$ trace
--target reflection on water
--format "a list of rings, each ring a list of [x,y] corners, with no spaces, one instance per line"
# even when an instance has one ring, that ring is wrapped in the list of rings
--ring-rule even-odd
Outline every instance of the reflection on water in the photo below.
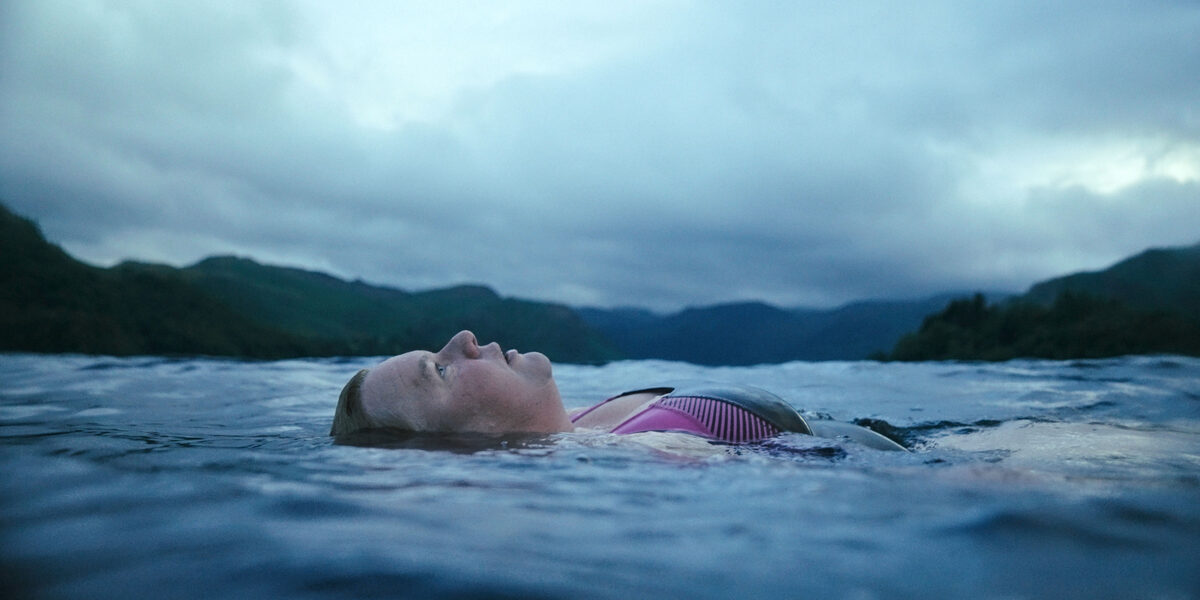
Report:
[[[627,598],[649,596],[707,598],[750,597],[1196,597],[1200,577],[1200,360],[1172,357],[992,364],[795,363],[741,368],[708,368],[652,360],[555,368],[568,407],[588,405],[616,392],[669,380],[698,378],[751,383],[777,392],[806,413],[883,428],[915,448],[913,453],[880,452],[843,442],[792,434],[755,446],[714,445],[670,435],[624,437],[593,433],[540,436],[367,436],[335,442],[326,435],[338,389],[368,359],[259,362],[184,359],[0,355],[0,459],[6,475],[0,489],[0,571],[4,597],[401,597]]]

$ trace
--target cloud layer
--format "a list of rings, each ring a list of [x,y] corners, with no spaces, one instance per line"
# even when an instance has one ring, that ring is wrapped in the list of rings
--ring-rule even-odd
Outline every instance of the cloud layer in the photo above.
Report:
[[[827,305],[866,297],[914,296],[954,289],[1021,289],[1040,278],[1104,265],[1146,247],[1200,241],[1200,77],[1200,10],[1193,2],[936,3],[752,3],[749,7],[717,2],[519,3],[208,3],[112,2],[8,2],[0,12],[0,197],[81,258],[105,265],[126,258],[184,264],[215,253],[236,253],[412,289],[480,281],[512,295],[578,304],[647,306],[661,309],[753,298],[789,305]]]

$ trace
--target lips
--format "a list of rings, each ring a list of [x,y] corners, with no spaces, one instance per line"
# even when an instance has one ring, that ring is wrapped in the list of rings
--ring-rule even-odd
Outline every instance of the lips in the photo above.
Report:
[[[518,354],[518,351],[514,349],[511,349],[504,353],[504,356],[506,363],[511,364]]]

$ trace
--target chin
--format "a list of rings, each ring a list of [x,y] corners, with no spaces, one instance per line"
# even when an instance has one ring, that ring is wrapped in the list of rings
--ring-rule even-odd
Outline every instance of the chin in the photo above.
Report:
[[[531,352],[521,355],[525,363],[523,371],[527,374],[537,376],[542,376],[548,379],[552,379],[552,364],[546,356],[538,352]]]

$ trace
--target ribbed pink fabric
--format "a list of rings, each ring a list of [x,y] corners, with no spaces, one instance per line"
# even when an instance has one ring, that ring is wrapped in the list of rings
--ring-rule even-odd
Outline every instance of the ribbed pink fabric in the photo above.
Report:
[[[663,397],[641,412],[631,417],[613,429],[613,433],[623,434],[650,431],[682,431],[733,443],[759,441],[779,434],[780,430],[761,418],[738,406],[717,400],[701,397]]]

